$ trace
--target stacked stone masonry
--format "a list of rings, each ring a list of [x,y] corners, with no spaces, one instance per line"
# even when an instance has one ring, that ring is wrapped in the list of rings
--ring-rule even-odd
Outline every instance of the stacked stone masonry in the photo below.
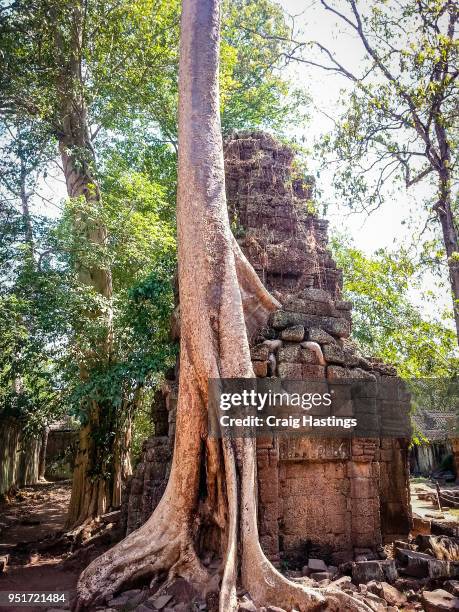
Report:
[[[265,285],[283,306],[252,342],[253,367],[257,377],[275,377],[301,380],[318,379],[330,382],[351,379],[375,382],[397,376],[394,368],[358,354],[351,340],[351,304],[341,299],[342,276],[327,247],[327,223],[313,213],[312,183],[295,176],[294,152],[265,133],[241,133],[231,138],[225,145],[226,184],[229,216],[233,231],[246,255]],[[361,439],[267,438],[258,440],[259,529],[262,546],[273,561],[307,542],[333,552],[336,563],[355,557],[363,549],[376,550],[384,541],[409,534],[411,520],[409,500],[408,439]],[[127,489],[123,510],[128,532],[146,520],[158,502],[167,478],[173,441],[176,403],[176,381],[166,384],[155,418],[161,435],[145,441],[142,459]],[[167,435],[164,427],[166,410],[168,415]]]

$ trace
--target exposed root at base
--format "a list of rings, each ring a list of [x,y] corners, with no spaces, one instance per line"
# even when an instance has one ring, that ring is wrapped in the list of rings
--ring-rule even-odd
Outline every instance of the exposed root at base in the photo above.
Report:
[[[166,572],[168,582],[172,582],[175,577],[183,577],[194,585],[202,586],[208,583],[210,576],[196,555],[191,537],[186,531],[186,523],[180,525],[177,519],[172,520],[167,511],[163,513],[158,505],[157,512],[139,529],[131,534],[95,560],[82,572],[77,585],[77,599],[73,608],[75,612],[91,609],[93,606],[108,600],[118,592],[122,586],[140,578],[150,578],[161,572]]]

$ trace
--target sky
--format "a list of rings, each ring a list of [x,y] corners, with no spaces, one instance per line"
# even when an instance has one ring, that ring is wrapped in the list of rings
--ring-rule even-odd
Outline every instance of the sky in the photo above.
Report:
[[[418,204],[430,195],[428,185],[397,191],[396,195],[389,196],[384,204],[377,210],[368,215],[364,213],[353,213],[337,200],[331,184],[332,172],[322,172],[318,181],[321,194],[319,205],[326,205],[326,216],[330,223],[330,231],[350,235],[355,246],[370,255],[378,249],[392,249],[397,246],[418,245],[420,233],[425,225],[427,214]],[[315,40],[334,51],[342,64],[357,74],[364,58],[361,42],[339,22],[335,16],[323,8],[318,0],[277,0],[287,13],[295,17],[295,27],[302,32],[297,38],[302,41]],[[330,117],[338,117],[340,90],[349,88],[349,81],[342,76],[300,63],[291,63],[286,70],[286,75],[306,89],[312,100],[309,110],[310,120],[303,125],[297,125],[291,135],[304,140],[305,147],[312,147],[315,140],[332,129],[333,123]],[[437,297],[434,304],[425,302],[420,291],[413,291],[412,297],[421,308],[431,315],[450,307],[450,297],[444,288],[439,288],[436,280],[430,273],[423,277],[422,291],[429,290],[434,291]],[[311,159],[310,163],[313,174],[318,167],[318,163]],[[344,3],[334,2],[335,6],[343,7]],[[325,60],[317,54],[316,59]],[[404,223],[409,218],[410,224]],[[424,234],[424,240],[429,236]]]

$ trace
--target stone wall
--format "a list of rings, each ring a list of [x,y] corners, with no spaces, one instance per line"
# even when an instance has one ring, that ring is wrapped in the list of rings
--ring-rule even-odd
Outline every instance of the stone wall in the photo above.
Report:
[[[395,380],[395,368],[361,356],[350,339],[353,306],[341,298],[342,276],[327,247],[327,222],[313,214],[312,183],[295,176],[293,151],[264,133],[245,133],[234,137],[225,144],[226,187],[230,222],[239,243],[265,285],[283,306],[253,341],[251,351],[255,375],[299,380],[318,379],[337,385],[344,380],[378,381]],[[411,519],[408,491],[407,441],[394,439],[291,439],[269,438],[258,441],[259,522],[261,544],[271,559],[278,560],[282,555],[307,541],[332,550],[336,561],[352,558],[363,549],[376,549],[387,538],[408,534]],[[128,532],[147,519],[164,489],[174,430],[176,395],[175,383],[170,382],[165,387],[156,415],[162,436],[145,442],[142,460],[133,477],[123,505]],[[168,415],[168,437],[164,427],[166,411]],[[384,397],[379,404],[391,409]],[[401,409],[408,411],[407,402]]]
[[[23,425],[20,420],[13,418],[0,418],[0,495],[6,494],[10,489],[36,483],[39,477],[39,463],[41,443],[41,438],[32,438],[24,433]]]
[[[68,479],[72,478],[74,466],[74,462],[78,445],[78,431],[74,429],[60,429],[52,427],[48,434],[46,449],[46,462],[45,477],[52,480],[61,479]]]

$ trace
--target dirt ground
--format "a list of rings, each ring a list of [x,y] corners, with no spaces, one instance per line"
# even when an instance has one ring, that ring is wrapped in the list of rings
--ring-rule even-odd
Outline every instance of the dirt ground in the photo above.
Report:
[[[73,596],[80,569],[63,567],[66,554],[44,552],[40,553],[38,547],[45,540],[55,534],[62,533],[70,497],[71,481],[64,482],[42,483],[24,488],[10,501],[0,502],[0,556],[9,554],[9,561],[6,572],[0,575],[0,591],[12,592],[25,591],[29,592],[40,591],[67,591]],[[43,611],[49,604],[43,607],[4,606],[0,605],[0,610],[7,612],[25,611],[36,612]]]

